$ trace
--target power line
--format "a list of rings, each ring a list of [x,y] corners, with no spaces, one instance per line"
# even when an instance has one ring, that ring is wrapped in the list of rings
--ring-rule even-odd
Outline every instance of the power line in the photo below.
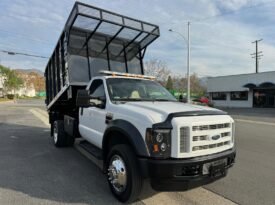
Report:
[[[1,49],[4,50],[12,50],[17,52],[30,53],[37,53],[37,51],[33,50],[31,50],[19,48],[15,45],[11,44],[2,44],[0,41],[0,51]]]
[[[49,57],[42,56],[40,55],[36,55],[27,53],[17,52],[9,50],[0,50],[0,52],[7,53],[5,54],[12,55],[21,55],[25,56],[32,57],[40,58],[49,59]]]

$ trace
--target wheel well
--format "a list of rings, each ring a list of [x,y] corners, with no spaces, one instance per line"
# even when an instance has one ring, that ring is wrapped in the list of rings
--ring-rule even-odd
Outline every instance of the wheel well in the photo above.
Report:
[[[135,152],[135,148],[134,147],[128,138],[125,134],[119,131],[111,131],[111,132],[107,134],[108,135],[104,137],[107,138],[104,140],[103,149],[103,159],[106,160],[108,154],[111,148],[116,145],[120,144],[124,144],[129,145]]]

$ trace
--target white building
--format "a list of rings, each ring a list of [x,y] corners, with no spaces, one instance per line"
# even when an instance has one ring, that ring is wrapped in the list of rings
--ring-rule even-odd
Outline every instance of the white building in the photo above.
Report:
[[[0,97],[3,97],[4,94],[3,91],[4,77],[2,76],[0,76]]]
[[[18,94],[16,95],[20,96],[35,97],[36,96],[36,92],[34,87],[32,83],[30,86],[26,86],[26,82],[24,86],[19,88],[19,89],[11,91],[8,91],[8,94]],[[0,97],[4,97],[3,84],[4,86],[5,78],[3,76],[0,76]]]
[[[36,96],[36,92],[33,86],[29,86],[31,87],[22,87],[17,90],[16,89],[14,93],[18,95],[19,96],[35,97]]]
[[[275,70],[270,72],[266,72],[250,74],[233,75],[229,76],[214,77],[208,78],[207,88],[210,98],[214,104],[214,106],[227,107],[271,107],[275,108]]]

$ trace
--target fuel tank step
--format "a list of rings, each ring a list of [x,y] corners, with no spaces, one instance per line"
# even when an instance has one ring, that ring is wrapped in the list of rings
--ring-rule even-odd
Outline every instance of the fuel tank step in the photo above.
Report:
[[[103,162],[102,153],[101,149],[98,148],[87,141],[83,139],[77,139],[75,143],[75,148],[82,154],[94,163],[101,169],[103,169]]]

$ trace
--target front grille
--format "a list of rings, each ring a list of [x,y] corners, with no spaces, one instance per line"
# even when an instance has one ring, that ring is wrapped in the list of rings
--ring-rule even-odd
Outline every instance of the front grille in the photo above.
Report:
[[[203,135],[199,136],[193,136],[193,141],[202,141],[207,140],[208,135],[207,137],[207,135]]]
[[[206,125],[195,125],[188,127],[181,127],[179,131],[180,131],[180,152],[183,153],[195,153],[199,151],[203,151],[210,150],[213,154],[215,150],[216,149],[220,151],[223,146],[226,150],[226,146],[227,146],[231,145],[232,139],[232,127],[231,123],[224,122],[226,123],[218,123]]]
[[[220,124],[216,124],[206,125],[193,126],[192,129],[194,131],[199,131],[208,130],[221,129],[226,128],[230,128],[230,123],[224,123]]]
[[[200,146],[194,146],[192,149],[192,151],[197,151],[202,150],[211,149],[224,146],[226,145],[230,145],[230,141],[227,141],[223,142],[212,144]]]
[[[181,127],[180,130],[180,152],[187,152],[188,150],[189,141],[190,135],[190,131],[189,127]]]
[[[221,132],[221,137],[226,137],[231,135],[231,132],[223,132],[222,134]]]

